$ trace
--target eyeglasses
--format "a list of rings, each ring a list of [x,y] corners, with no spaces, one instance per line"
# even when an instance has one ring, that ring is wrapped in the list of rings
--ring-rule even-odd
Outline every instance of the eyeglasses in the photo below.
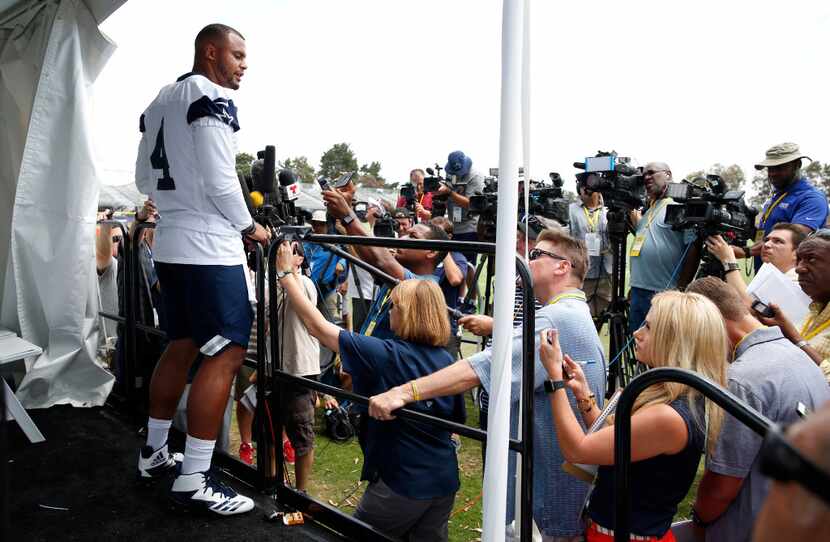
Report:
[[[533,261],[539,258],[543,255],[556,259],[565,261],[571,263],[567,258],[558,255],[554,253],[537,248],[533,248],[528,254],[529,260]]]
[[[113,243],[117,243],[121,241],[122,240],[122,236],[112,236],[112,241]]]
[[[789,443],[788,439],[777,430],[769,430],[766,435],[759,452],[760,458],[760,469],[762,473],[776,480],[783,482],[793,481],[806,488],[830,505],[830,475],[818,467],[811,461],[806,458]]]

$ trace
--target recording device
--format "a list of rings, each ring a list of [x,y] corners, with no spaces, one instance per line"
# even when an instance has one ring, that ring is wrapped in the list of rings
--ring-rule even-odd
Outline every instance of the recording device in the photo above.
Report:
[[[251,163],[251,179],[240,179],[243,196],[254,220],[274,232],[275,239],[299,240],[311,229],[304,225],[306,212],[296,207],[295,203],[300,193],[300,186],[294,172],[289,169],[281,169],[277,175],[276,168],[275,147],[269,144],[264,150],[257,152],[257,160]]]
[[[463,182],[459,182],[456,176],[449,178],[441,175],[442,168],[436,163],[434,168],[426,168],[426,171],[429,176],[424,179],[424,192],[428,192],[433,193],[432,206],[432,217],[443,216],[446,214],[447,202],[449,198],[449,194],[440,195],[436,194],[442,184],[448,187],[453,191],[459,191],[463,192],[466,187],[467,183]]]
[[[519,197],[518,214],[519,221],[528,215],[540,216],[555,220],[563,225],[567,225],[569,221],[568,202],[564,197],[564,193],[562,188],[563,182],[560,175],[554,171],[549,174],[551,185],[531,180],[529,185],[528,202],[528,209],[525,209],[524,198]],[[470,199],[469,214],[474,215],[479,215],[479,237],[490,242],[495,240],[497,217],[497,208],[498,176],[487,176],[485,180],[485,184],[482,194],[472,195]],[[491,168],[490,173],[498,173],[498,168]]]
[[[377,212],[375,213],[377,218],[373,227],[373,236],[380,237],[393,238],[397,237],[396,233],[399,225],[396,219],[384,208],[382,210],[382,214]],[[367,217],[368,211],[368,205],[363,202],[359,202],[364,204],[363,211],[363,215]],[[357,209],[355,211],[357,215]]]
[[[668,183],[666,195],[676,202],[667,206],[665,222],[676,230],[695,229],[701,237],[719,234],[724,234],[734,242],[744,242],[755,237],[754,223],[757,211],[745,203],[743,191],[726,191],[725,183],[719,175],[707,175],[705,179],[699,178],[691,182]],[[701,186],[691,183],[699,183]]]
[[[404,207],[414,216],[415,215],[416,193],[416,187],[410,183],[405,183],[407,184],[402,185],[400,191],[400,195],[405,201]]]
[[[762,316],[768,318],[773,318],[775,315],[774,311],[765,303],[756,297],[751,304],[752,311],[753,310]]]
[[[328,181],[324,176],[321,176],[317,178],[318,185],[319,185],[322,191],[328,191],[332,190],[331,186]]]
[[[574,167],[585,171],[576,174],[578,189],[583,188],[589,192],[598,192],[602,194],[605,205],[611,210],[627,210],[640,208],[645,205],[645,183],[642,168],[632,166],[630,157],[619,157],[615,151],[607,152],[599,151],[594,157],[587,157],[581,162],[573,162]]]

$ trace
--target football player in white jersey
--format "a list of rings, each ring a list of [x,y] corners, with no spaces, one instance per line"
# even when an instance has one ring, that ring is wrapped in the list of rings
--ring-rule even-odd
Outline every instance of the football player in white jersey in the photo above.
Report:
[[[181,469],[171,488],[171,501],[184,507],[202,509],[222,516],[252,511],[254,502],[217,481],[209,471],[211,458],[232,382],[244,358],[253,319],[253,294],[245,269],[245,257],[241,235],[266,244],[270,233],[250,218],[235,171],[235,132],[239,127],[236,108],[226,89],[237,89],[247,67],[245,41],[240,32],[219,23],[204,27],[196,37],[193,71],[162,89],[140,118],[141,141],[136,164],[136,183],[140,191],[152,198],[159,211],[154,254],[167,322],[165,330],[170,341],[155,370],[150,387],[150,402],[147,443],[139,453],[138,478],[151,481],[173,470],[181,460]],[[187,407],[187,434],[184,455],[170,453],[167,448],[168,431],[191,367],[200,351],[205,356],[192,382]]]

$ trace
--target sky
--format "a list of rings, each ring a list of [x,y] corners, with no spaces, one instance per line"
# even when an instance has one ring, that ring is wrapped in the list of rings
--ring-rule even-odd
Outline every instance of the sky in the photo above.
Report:
[[[381,161],[381,174],[390,182],[405,181],[411,168],[444,164],[449,151],[463,150],[480,172],[498,166],[499,142],[502,2],[495,0],[303,0],[258,1],[130,0],[100,26],[118,47],[94,86],[94,122],[98,160],[105,184],[131,183],[138,140],[138,117],[161,87],[192,68],[194,35],[207,23],[222,22],[238,29],[246,38],[248,68],[239,90],[231,94],[239,109],[239,150],[253,153],[269,144],[276,145],[278,160],[304,155],[316,167],[322,154],[335,143],[348,142],[360,164]],[[531,92],[530,152],[532,177],[541,178],[556,170],[573,190],[573,163],[600,150],[615,150],[643,165],[651,161],[667,161],[677,178],[716,163],[740,165],[750,178],[768,146],[792,140],[814,159],[830,162],[830,108],[827,103],[830,2],[823,0],[729,0],[688,2],[600,0],[567,1],[531,0],[530,84]]]

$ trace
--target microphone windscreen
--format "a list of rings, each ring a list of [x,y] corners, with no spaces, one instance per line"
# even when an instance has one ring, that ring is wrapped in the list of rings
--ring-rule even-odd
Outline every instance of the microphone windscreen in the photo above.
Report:
[[[272,144],[265,147],[263,163],[263,186],[261,187],[263,192],[268,193],[274,192],[275,166],[275,148]]]

